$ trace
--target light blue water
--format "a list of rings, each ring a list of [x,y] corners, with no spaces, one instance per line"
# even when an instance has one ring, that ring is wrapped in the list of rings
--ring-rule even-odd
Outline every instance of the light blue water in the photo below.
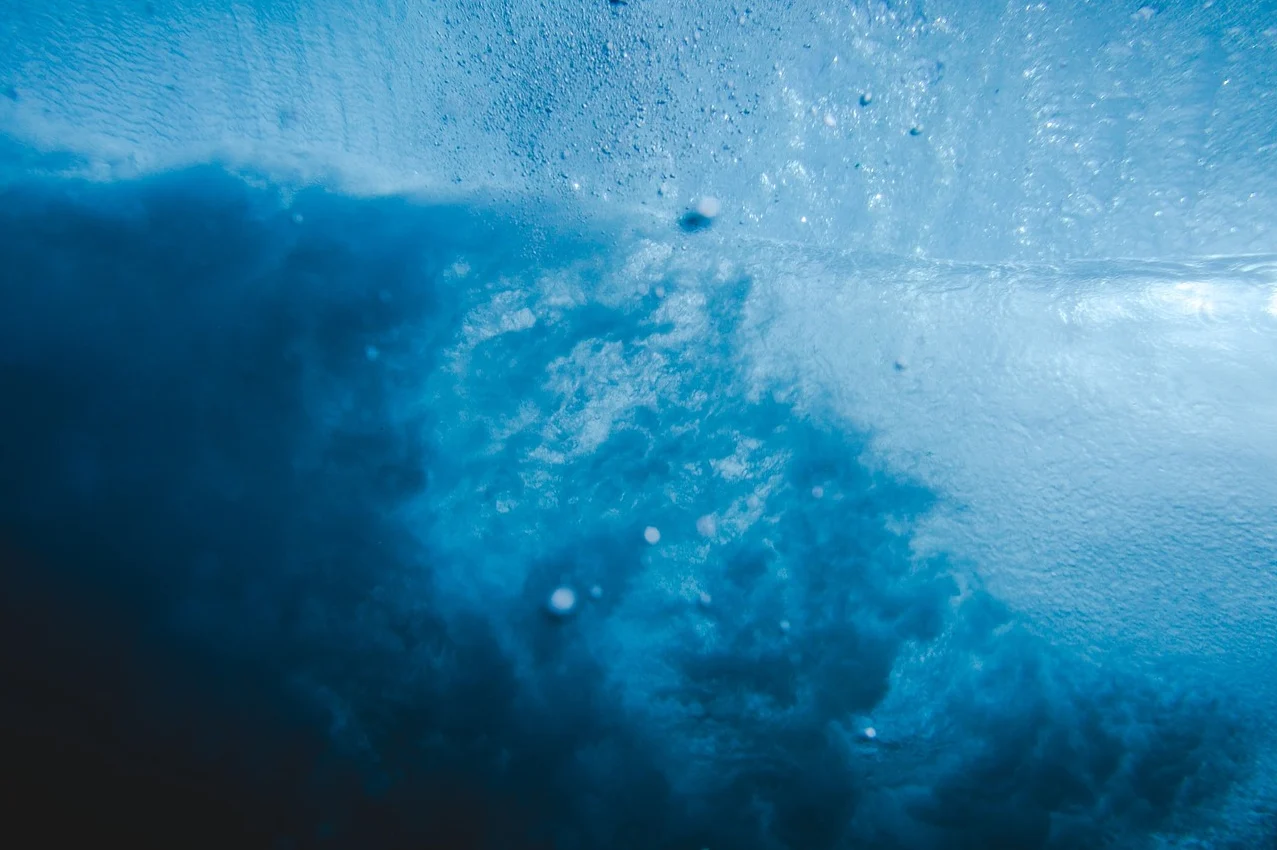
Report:
[[[19,801],[51,839],[85,828],[146,845],[534,848],[1246,848],[1275,846],[1272,706],[1277,684],[1277,275],[1271,233],[1267,7],[1041,8],[975,12],[909,3],[687,11],[636,1],[582,8],[245,7],[11,10],[0,68],[11,90],[0,106],[0,540],[4,742]],[[710,228],[680,229],[678,216],[709,193],[721,200]],[[995,151],[971,135],[985,124],[997,129]]]

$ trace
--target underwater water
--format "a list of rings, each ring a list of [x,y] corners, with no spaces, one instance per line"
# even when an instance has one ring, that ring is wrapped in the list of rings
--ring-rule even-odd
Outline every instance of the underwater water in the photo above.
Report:
[[[1274,12],[1262,4],[1044,4],[1002,8],[918,2],[687,8],[659,0],[588,4],[193,4],[9,5],[0,37],[0,722],[10,826],[57,846],[86,834],[141,846],[792,849],[1277,848],[1277,288]]]
[[[1140,623],[1195,628],[1163,583],[1175,565],[1144,563],[1129,549],[1111,549],[1106,569],[1152,585],[1121,635],[1082,648],[1061,636],[1084,608],[1062,597],[1057,635],[986,589],[976,564],[927,541],[951,496],[871,460],[875,439],[792,373],[813,357],[783,326],[831,336],[778,303],[797,294],[791,280],[768,280],[696,236],[564,231],[508,208],[353,200],[312,190],[287,200],[213,169],[106,186],[38,183],[6,189],[0,259],[9,273],[3,328],[6,608],[7,724],[17,785],[109,830],[286,845],[588,847],[1138,847],[1154,836],[1256,834],[1264,808],[1247,807],[1270,740],[1264,700],[1249,700],[1272,659],[1271,637],[1256,625],[1248,684],[1235,659],[1194,670],[1177,641]],[[873,354],[872,311],[861,309],[856,348],[870,365],[845,391],[874,394],[874,381],[905,383],[904,397],[942,370],[910,350],[887,362]],[[979,298],[979,271],[915,269],[914,315],[937,290]],[[1243,582],[1245,567],[1211,517],[1219,567]],[[1250,581],[1269,575],[1272,534],[1233,547],[1265,561]],[[546,608],[557,587],[577,595],[567,617]],[[1248,270],[1221,284],[1263,300]],[[1031,499],[1008,488],[1002,498],[1032,514]],[[189,813],[179,830],[165,826],[168,806]],[[1110,583],[1107,596],[1119,608],[1128,592]],[[1123,640],[1155,657],[1138,665]],[[819,321],[854,326],[826,310]],[[878,275],[908,277],[888,262]]]

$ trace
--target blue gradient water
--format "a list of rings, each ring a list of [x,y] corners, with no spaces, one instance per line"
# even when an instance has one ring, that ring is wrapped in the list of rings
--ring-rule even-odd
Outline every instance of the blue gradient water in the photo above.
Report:
[[[1201,829],[1254,767],[1252,723],[1237,700],[1051,647],[976,583],[969,565],[912,552],[910,530],[935,497],[912,481],[862,466],[866,435],[751,388],[742,371],[743,316],[756,286],[746,277],[664,260],[638,277],[623,272],[627,240],[587,238],[479,206],[424,206],[304,193],[285,208],[272,193],[207,170],[106,187],[72,183],[13,186],[5,194],[3,265],[11,274],[4,320],[4,509],[9,577],[46,598],[37,614],[9,595],[7,656],[25,675],[6,702],[32,753],[21,780],[66,787],[72,811],[119,790],[115,780],[83,774],[80,758],[136,780],[141,795],[174,796],[216,822],[188,828],[266,840],[437,846],[477,846],[491,846],[1004,847],[1135,846],[1153,832]],[[543,605],[560,584],[580,590],[580,608],[558,621]],[[169,784],[170,770],[199,778],[209,799],[195,805]],[[156,804],[134,798],[108,816],[145,824]]]
[[[798,142],[761,131],[742,170],[780,151],[789,175],[807,188],[758,216],[751,179],[732,183],[715,157],[668,172],[653,214],[634,213],[650,176],[636,161],[591,206],[576,193],[475,185],[494,130],[480,132],[422,169],[466,174],[409,193],[402,167],[416,153],[397,111],[393,133],[348,123],[367,94],[315,95],[267,131],[250,118],[286,92],[285,71],[247,72],[255,62],[245,9],[230,11],[245,52],[236,58],[190,49],[218,34],[219,15],[170,4],[125,12],[12,12],[0,115],[0,697],[13,827],[37,830],[50,847],[86,833],[139,846],[824,849],[824,848],[1277,848],[1277,267],[1263,147],[1266,101],[1230,112],[1223,93],[1207,127],[1257,127],[1185,213],[1161,190],[1116,189],[1084,228],[1041,201],[1052,179],[1026,176],[1017,200],[1000,174],[973,177],[941,204],[909,211],[909,179],[943,187],[952,146],[982,114],[910,57],[945,52],[950,81],[983,53],[975,47],[981,15],[903,5],[846,9],[837,26],[815,27],[792,8],[781,28],[818,52],[849,32],[844,64],[895,49],[878,84],[802,94],[826,110]],[[823,145],[869,87],[885,112],[931,108],[910,173],[877,166],[886,217],[841,239],[867,213],[838,187],[853,177]],[[228,156],[168,100],[134,95],[169,70],[138,46],[181,41],[227,89],[257,92],[235,119],[211,111],[253,154]],[[1122,61],[1179,49],[1157,27],[1266,51],[1263,7],[1227,13],[1254,21],[1238,35],[1204,12],[1175,7],[1120,12],[1123,34],[1104,49],[1122,86],[1141,79]],[[606,3],[607,63],[664,27],[663,6]],[[342,157],[373,151],[397,168],[395,192],[368,192],[366,162],[357,168],[325,147],[335,138],[317,102],[347,108]],[[307,46],[337,12],[256,9],[257,26]],[[687,23],[689,54],[738,43],[726,34],[753,24],[770,4],[701,29]],[[676,179],[723,195],[723,214],[680,228],[679,217],[696,196],[664,189]],[[365,22],[401,34],[386,52],[415,51],[414,29],[439,23],[391,7]],[[1005,10],[1002,31],[1059,38],[1048,53],[1091,31],[1044,30],[1028,10]],[[1100,196],[1101,172],[1078,176],[1066,155],[1027,145],[1060,179]],[[300,179],[268,162],[298,137],[317,171],[342,178]],[[1184,47],[1182,61],[1202,73],[1249,67],[1236,54]],[[1120,150],[1129,177],[1162,179],[1143,143]],[[692,83],[667,66],[633,73],[668,80],[666,99],[692,98]],[[768,116],[799,95],[747,98]],[[942,227],[965,191],[973,213]],[[1191,73],[1168,80],[1163,94],[1197,86]],[[597,163],[579,169],[599,186],[612,179]],[[1230,83],[1265,91],[1263,72]],[[617,118],[612,99],[596,106],[602,123]],[[824,187],[794,176],[823,169]]]

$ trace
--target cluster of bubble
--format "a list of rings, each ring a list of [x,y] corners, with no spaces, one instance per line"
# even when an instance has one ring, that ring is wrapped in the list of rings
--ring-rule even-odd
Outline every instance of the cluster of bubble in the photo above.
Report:
[[[218,157],[280,174],[343,179],[363,191],[416,188],[527,192],[677,217],[706,190],[721,198],[732,219],[767,235],[871,250],[961,258],[1053,259],[1057,256],[1272,250],[1272,147],[1262,133],[1274,116],[1264,73],[1277,51],[1270,27],[1238,23],[1222,4],[1133,15],[1121,5],[1027,4],[1006,9],[965,4],[871,3],[810,8],[780,0],[758,0],[729,8],[664,0],[619,4],[537,0],[508,8],[448,2],[390,13],[377,0],[356,0],[301,12],[288,7],[259,8],[252,24],[208,10],[125,5],[96,16],[63,1],[63,13],[19,15],[0,51],[0,74],[12,96],[0,99],[0,124],[8,133],[127,167],[157,169]],[[177,53],[202,59],[176,65],[156,58]],[[1077,64],[1077,55],[1099,56],[1097,70]],[[154,98],[164,84],[187,96]]]
[[[911,547],[911,524],[932,499],[915,485],[860,466],[858,438],[749,387],[738,362],[741,334],[747,332],[750,281],[714,252],[678,251],[666,243],[637,242],[604,261],[588,253],[553,271],[493,270],[470,278],[471,321],[512,330],[465,335],[427,382],[431,404],[470,400],[454,427],[438,428],[437,458],[482,458],[443,472],[421,515],[432,549],[468,565],[437,583],[458,599],[457,583],[505,588],[513,604],[550,612],[554,637],[530,638],[537,626],[484,597],[485,609],[530,688],[541,690],[565,668],[599,679],[667,777],[726,811],[763,796],[773,812],[768,822],[747,819],[718,829],[716,843],[749,846],[766,832],[783,842],[830,847],[855,818],[862,835],[880,839],[922,829],[939,845],[957,834],[989,839],[1005,803],[1024,812],[1014,829],[1023,847],[1051,847],[1040,831],[1059,811],[1082,811],[1072,829],[1089,840],[1172,826],[1177,805],[1221,794],[1238,760],[1234,724],[1191,701],[1169,709],[1155,687],[1092,670],[1017,628],[1011,614],[940,557],[920,561]],[[1136,730],[1173,729],[1199,743],[1175,756],[1175,792],[1157,804],[1144,795],[1163,745],[1134,745]],[[1092,723],[1081,754],[1021,747],[1024,734],[1062,741]],[[974,782],[1002,788],[1000,800],[961,813],[950,803]],[[896,772],[889,781],[855,754],[858,746],[878,749]],[[1087,790],[1079,799],[1052,785],[1055,770],[1076,773]],[[902,806],[919,806],[951,824],[940,828],[897,813]],[[492,306],[532,312],[536,322],[501,323]],[[918,747],[951,753],[951,767],[912,759]],[[1126,758],[1124,772],[1098,774],[1091,759]],[[939,789],[931,802],[905,802],[915,782]],[[1090,694],[1125,689],[1121,706],[1105,708]],[[829,813],[825,827],[805,816],[813,798]],[[473,508],[475,491],[514,508]],[[591,671],[596,652],[606,655],[605,674]],[[990,751],[1002,767],[981,767]]]

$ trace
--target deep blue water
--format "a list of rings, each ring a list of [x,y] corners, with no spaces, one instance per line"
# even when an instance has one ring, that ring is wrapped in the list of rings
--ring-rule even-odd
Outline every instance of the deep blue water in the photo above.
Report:
[[[1226,799],[1252,774],[1251,719],[1225,696],[1075,655],[1032,633],[972,578],[967,565],[913,555],[908,524],[935,500],[925,489],[859,463],[867,438],[746,386],[737,335],[751,280],[678,276],[622,291],[615,284],[623,238],[479,205],[356,200],[310,190],[290,199],[212,169],[105,186],[54,179],[9,185],[0,198],[0,529],[4,752],[18,826],[168,846],[531,848],[1140,848],[1162,835],[1214,834]],[[662,301],[696,291],[698,332],[682,335]],[[556,619],[544,603],[561,584],[579,595],[573,615]],[[716,474],[709,460],[748,456],[744,474]]]

